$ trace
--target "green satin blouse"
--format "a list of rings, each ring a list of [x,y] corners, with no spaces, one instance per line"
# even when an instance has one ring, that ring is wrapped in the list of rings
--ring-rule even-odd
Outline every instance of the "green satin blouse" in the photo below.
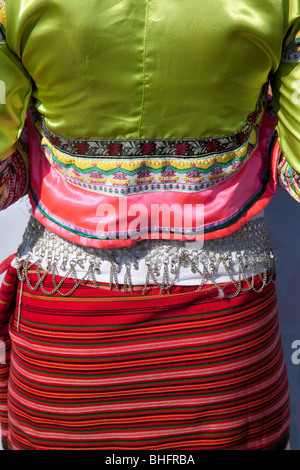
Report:
[[[6,45],[3,38],[0,55],[0,79],[6,86],[6,104],[0,104],[0,155],[2,160],[10,154],[23,127],[27,105],[31,96],[37,98],[37,108],[45,117],[45,124],[55,133],[66,137],[123,138],[199,138],[205,136],[220,136],[238,131],[255,107],[262,85],[270,78],[272,82],[276,109],[279,120],[278,130],[282,150],[295,169],[300,172],[300,61],[282,62],[282,50],[286,41],[300,30],[300,11],[299,0],[115,0],[6,0]]]

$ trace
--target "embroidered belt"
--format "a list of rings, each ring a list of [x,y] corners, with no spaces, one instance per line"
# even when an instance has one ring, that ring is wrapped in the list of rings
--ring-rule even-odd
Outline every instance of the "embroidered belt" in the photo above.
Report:
[[[254,283],[255,276],[260,275],[261,279],[260,291],[275,278],[275,256],[269,240],[264,218],[260,217],[249,221],[242,228],[230,235],[220,239],[207,240],[202,248],[193,248],[193,242],[190,246],[185,242],[154,240],[145,240],[127,248],[96,249],[75,244],[52,233],[38,222],[35,218],[31,216],[16,258],[16,265],[19,278],[22,282],[26,282],[32,290],[36,290],[40,287],[45,294],[51,295],[55,293],[68,296],[73,293],[82,280],[92,281],[95,287],[103,287],[96,279],[105,263],[109,262],[109,287],[119,289],[126,291],[132,291],[132,276],[133,270],[138,271],[142,259],[146,268],[144,278],[139,285],[144,285],[143,294],[150,285],[159,286],[162,293],[170,290],[177,282],[184,270],[190,270],[194,278],[198,277],[198,285],[194,288],[199,291],[204,284],[214,284],[218,289],[222,297],[235,297],[241,292],[247,290],[255,290]],[[228,278],[236,287],[234,294],[227,295],[217,281],[220,271],[225,272]],[[31,285],[28,272],[33,264],[37,266],[39,280],[35,286]],[[74,285],[68,293],[62,293],[60,289],[63,283],[68,278],[74,279]],[[53,275],[53,287],[52,291],[47,291],[43,285],[44,278],[49,273]],[[64,274],[60,282],[56,284],[55,275],[59,272]],[[247,286],[242,288],[242,281],[247,281]],[[81,270],[81,280],[78,279],[78,270]]]

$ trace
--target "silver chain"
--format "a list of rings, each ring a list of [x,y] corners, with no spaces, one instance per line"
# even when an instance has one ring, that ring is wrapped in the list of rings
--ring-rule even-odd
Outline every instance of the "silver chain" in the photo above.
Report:
[[[219,239],[207,240],[202,248],[194,248],[181,241],[143,240],[128,248],[119,248],[99,249],[78,245],[54,234],[39,223],[35,218],[31,216],[16,257],[16,266],[19,279],[27,284],[33,292],[40,288],[44,294],[50,296],[56,293],[66,297],[72,295],[82,281],[91,281],[95,287],[102,287],[97,280],[97,274],[101,273],[101,267],[104,261],[109,262],[110,269],[109,288],[133,292],[132,271],[138,270],[140,260],[144,259],[147,270],[145,277],[140,284],[144,286],[143,294],[150,285],[159,287],[161,293],[168,292],[179,281],[182,270],[189,270],[200,280],[195,290],[200,291],[204,284],[213,284],[218,288],[221,297],[234,298],[241,292],[249,290],[259,292],[275,278],[276,267],[275,255],[270,243],[264,219],[260,218],[251,220],[233,234]],[[225,271],[228,278],[235,287],[235,292],[230,295],[225,293],[217,280],[221,266]],[[75,285],[65,294],[61,289],[65,280],[72,278]],[[38,279],[36,284],[32,285],[28,274],[34,264]],[[44,283],[47,274],[52,274],[53,286],[52,290],[46,290]],[[77,278],[76,267],[82,270],[87,266],[86,271],[81,280]],[[254,279],[259,274],[261,282],[260,288],[255,287]],[[125,273],[121,279],[120,274],[122,267]],[[59,283],[55,278],[60,271]],[[242,287],[242,281],[246,281],[246,287]]]

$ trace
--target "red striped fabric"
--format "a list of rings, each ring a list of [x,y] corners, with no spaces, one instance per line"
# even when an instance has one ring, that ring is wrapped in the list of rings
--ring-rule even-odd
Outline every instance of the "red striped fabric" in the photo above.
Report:
[[[11,449],[61,450],[78,449],[145,450],[192,449],[284,449],[288,440],[289,418],[288,384],[278,325],[276,296],[274,284],[265,287],[261,293],[245,292],[233,299],[220,299],[216,288],[207,286],[200,292],[194,292],[192,288],[175,287],[171,294],[159,295],[157,289],[151,289],[143,297],[137,288],[133,295],[104,288],[97,289],[88,283],[81,284],[69,299],[56,295],[48,296],[39,290],[32,292],[25,283],[21,303],[19,331],[17,327],[18,304],[20,291],[14,269],[10,266],[3,284],[0,296],[1,332],[8,345],[7,326],[14,305],[15,311],[9,327],[12,344],[11,361],[1,367],[1,417],[3,435]],[[48,276],[44,285],[50,292],[53,288],[52,277]],[[33,284],[38,280],[33,269],[29,276]],[[69,290],[73,282],[67,280],[62,289]],[[8,372],[9,376],[8,397],[6,393]]]

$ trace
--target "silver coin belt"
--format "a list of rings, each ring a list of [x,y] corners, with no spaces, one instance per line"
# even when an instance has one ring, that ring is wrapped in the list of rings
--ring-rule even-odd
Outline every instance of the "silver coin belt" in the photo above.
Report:
[[[195,287],[198,292],[206,284],[214,284],[218,289],[221,297],[233,298],[243,291],[252,290],[259,292],[267,285],[275,279],[276,271],[275,255],[270,243],[264,218],[253,219],[231,235],[218,239],[206,240],[203,247],[196,249],[181,241],[143,240],[128,248],[120,248],[98,249],[75,244],[51,232],[31,216],[16,257],[15,261],[19,279],[22,283],[26,282],[30,289],[35,291],[39,288],[47,295],[59,294],[63,296],[70,296],[83,281],[91,281],[95,287],[104,287],[97,280],[97,274],[101,273],[101,267],[104,261],[108,261],[110,268],[109,288],[133,293],[132,274],[133,270],[139,270],[139,260],[144,259],[146,270],[145,278],[139,284],[144,286],[143,295],[149,286],[160,287],[160,293],[167,293],[179,281],[181,269],[189,269],[199,281]],[[226,294],[217,280],[221,266],[226,276],[235,287],[234,293]],[[62,292],[61,288],[65,280],[74,279],[74,284],[68,292]],[[53,288],[46,290],[43,284],[47,274],[52,274]],[[36,269],[38,280],[33,286],[29,278],[29,269]],[[258,289],[254,279],[259,274],[261,281]],[[79,267],[83,274],[78,280],[77,271]],[[246,286],[241,284],[246,280]],[[120,279],[121,268],[123,273]]]

